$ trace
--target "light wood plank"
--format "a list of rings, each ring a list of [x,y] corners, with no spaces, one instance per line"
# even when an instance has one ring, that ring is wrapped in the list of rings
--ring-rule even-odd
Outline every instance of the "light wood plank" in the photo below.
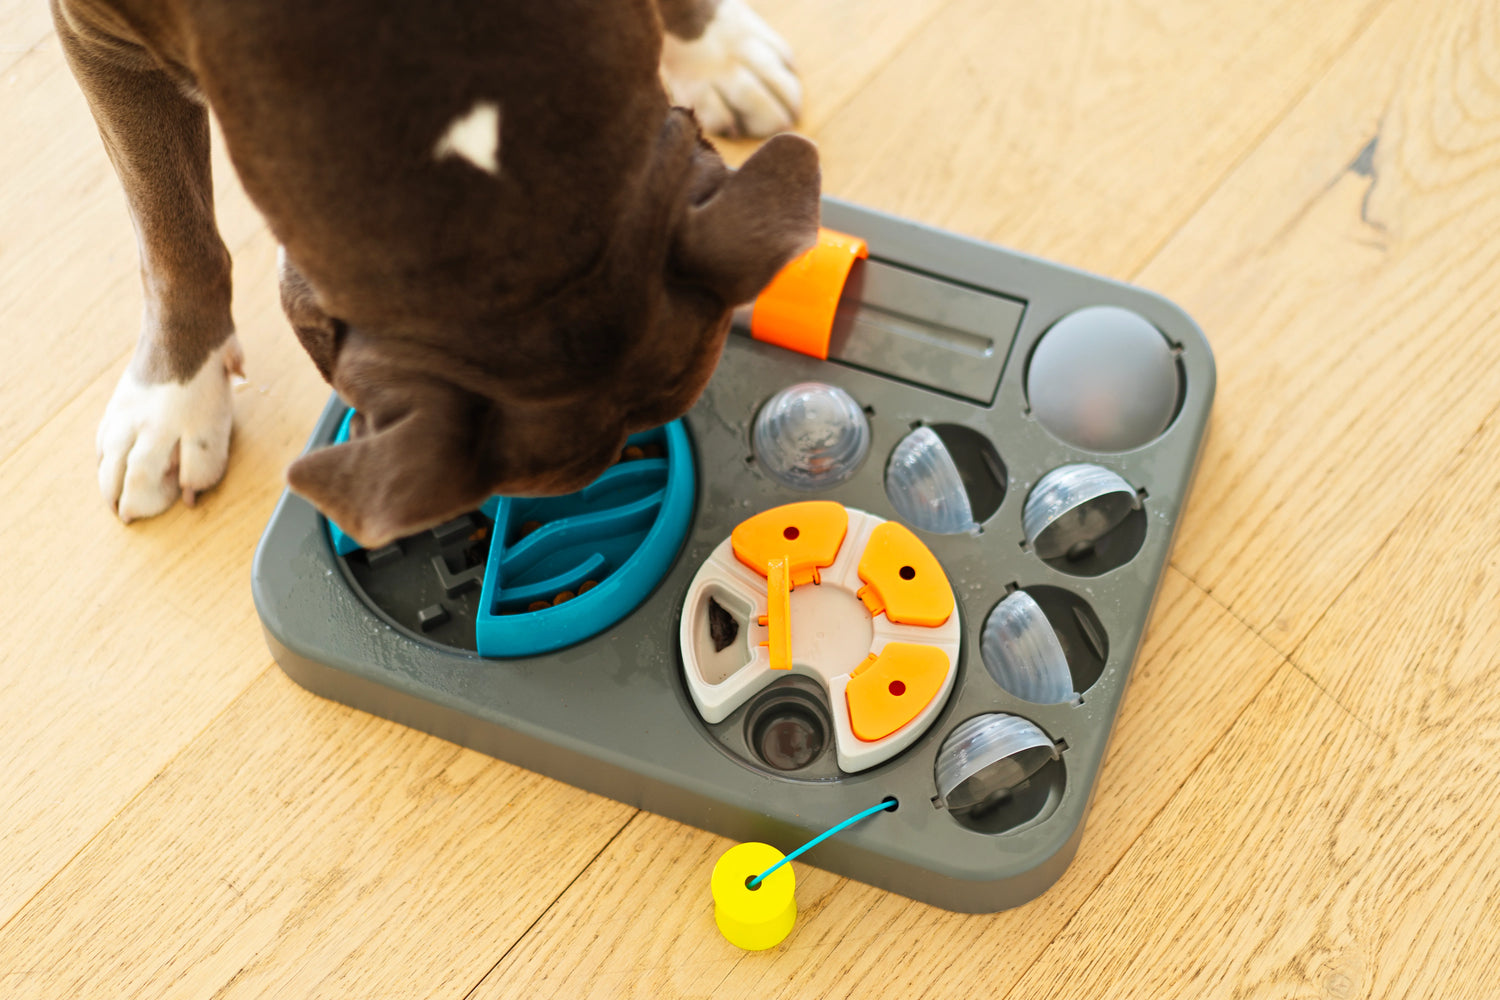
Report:
[[[840,109],[864,89],[868,82],[907,44],[914,34],[954,0],[911,0],[905,4],[872,3],[867,0],[756,0],[753,7],[793,48],[793,62],[804,87],[804,109],[796,131],[814,136]],[[715,143],[730,164],[739,165],[759,146],[759,142],[719,140]]]
[[[1316,627],[1297,654],[1299,666],[1363,720],[1386,734],[1406,734],[1444,727],[1454,742],[1483,737],[1477,730],[1496,721],[1492,706],[1500,703],[1500,547],[1493,542],[1497,499],[1500,495],[1500,410],[1498,406],[1477,436],[1427,492]]]
[[[831,193],[1114,276],[1128,277],[1186,220],[1229,170],[1326,68],[1385,0],[1208,4],[1190,0],[1023,3],[961,0],[946,8],[830,122],[814,131],[824,154],[825,186]]]
[[[805,107],[798,131],[817,131],[867,84],[910,40],[912,36],[954,0],[915,0],[902,4],[874,3],[864,0],[755,0],[754,8],[793,47],[793,62],[804,84]]]
[[[916,996],[952,983],[983,984],[986,993],[997,995],[1022,974],[1284,661],[1176,573],[1170,573],[1104,768],[1087,831],[1075,862],[1056,887],[1023,908],[995,915],[969,916],[945,912],[798,864],[799,923],[789,939],[771,952],[747,956],[721,939],[714,924],[708,881],[713,864],[731,842],[656,817],[643,814],[601,855],[475,993],[473,1000],[513,997],[811,996]]]
[[[266,997],[329,998],[462,997],[629,818],[633,810],[310,695],[270,668],[54,880],[0,936],[0,962],[8,998],[103,997],[148,1000]]]
[[[1277,679],[1009,996],[1104,996],[1122,998],[1442,997],[1457,1000],[1495,997],[1493,971],[1500,951],[1500,843],[1494,839],[1493,761],[1500,752],[1500,717],[1493,700],[1475,710],[1485,723],[1457,742],[1437,730],[1386,744],[1290,667]]]
[[[1291,653],[1500,401],[1500,340],[1493,331],[1500,304],[1500,11],[1483,0],[1438,5],[1411,0],[1392,7],[1140,276],[1145,284],[1165,289],[1204,325],[1216,350],[1220,380],[1213,429],[1173,562],[1279,648]]]
[[[300,447],[327,393],[286,329],[273,286],[274,243],[264,234],[238,258],[249,281],[240,306],[250,382],[235,395],[236,441],[225,482],[190,511],[179,506],[160,518],[123,528],[98,497],[93,460],[93,428],[116,377],[107,370],[0,467],[0,481],[9,484],[5,506],[7,571],[0,575],[0,633],[15,639],[0,646],[0,732],[5,733],[5,767],[0,769],[0,857],[0,923],[7,919],[270,662],[247,585],[255,539],[281,489],[283,467]]]
[[[5,75],[8,70],[44,41],[52,32],[52,23],[47,3],[42,0],[0,0],[0,94],[6,95],[0,103],[15,99],[15,92],[9,88],[19,80]]]

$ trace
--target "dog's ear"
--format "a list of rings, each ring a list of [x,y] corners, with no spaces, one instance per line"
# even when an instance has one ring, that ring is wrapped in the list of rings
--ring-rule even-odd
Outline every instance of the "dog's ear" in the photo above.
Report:
[[[424,399],[392,421],[349,442],[311,452],[291,464],[287,474],[289,487],[312,503],[365,548],[378,548],[396,539],[439,524],[480,505],[490,493],[480,479],[475,450],[475,421],[456,393],[447,392]]]
[[[789,261],[815,244],[819,219],[820,169],[815,145],[800,136],[781,134],[769,140],[703,202],[688,207],[676,233],[673,260],[680,274],[714,292],[729,306],[751,301]]]

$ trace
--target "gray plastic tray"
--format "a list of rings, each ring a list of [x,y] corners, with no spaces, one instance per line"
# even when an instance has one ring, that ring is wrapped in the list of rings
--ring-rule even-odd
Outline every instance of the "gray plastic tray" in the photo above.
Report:
[[[1075,854],[1103,756],[1156,594],[1204,438],[1215,382],[1212,354],[1200,330],[1179,308],[1153,293],[826,198],[823,224],[867,239],[878,302],[845,301],[833,350],[849,360],[821,361],[732,335],[711,385],[686,419],[699,471],[694,521],[677,560],[645,603],[613,629],[567,649],[529,659],[487,660],[401,626],[366,600],[346,563],[333,553],[321,516],[296,495],[283,495],[260,544],[253,568],[253,593],[272,652],[289,677],[317,693],[601,794],[728,837],[767,842],[784,850],[889,795],[901,805],[832,839],[805,856],[818,867],[949,909],[981,913],[1022,904],[1055,883]],[[683,596],[699,564],[739,521],[763,509],[808,498],[828,499],[897,520],[882,481],[886,461],[896,444],[917,424],[969,427],[991,441],[1005,468],[1004,497],[976,535],[919,535],[943,564],[959,601],[964,647],[953,692],[923,739],[889,762],[853,776],[826,769],[806,780],[757,765],[745,748],[743,710],[713,728],[701,721],[685,689],[676,637]],[[1124,306],[1151,321],[1175,347],[1183,388],[1176,417],[1160,438],[1127,453],[1102,455],[1065,444],[1039,425],[1028,411],[1024,373],[1032,347],[1054,322],[1077,309],[1096,305]],[[991,609],[1014,588],[1055,588],[1084,600],[1108,638],[1102,671],[1077,704],[1031,705],[1001,690],[980,662],[980,632]],[[796,493],[770,480],[750,458],[750,427],[760,405],[779,388],[807,379],[837,384],[869,410],[871,454],[851,480],[819,494]],[[1097,575],[1080,575],[1089,565],[1042,561],[1023,545],[1022,508],[1031,486],[1048,470],[1079,461],[1113,469],[1144,494],[1133,559]],[[1037,773],[1015,804],[979,822],[959,822],[936,799],[933,762],[944,737],[963,721],[989,711],[1029,718],[1060,746],[1060,758]],[[330,441],[344,407],[334,398],[312,433],[311,448]],[[879,374],[883,354],[856,346],[864,322],[890,341],[888,372]],[[985,316],[1013,322],[985,348]],[[998,379],[991,401],[982,402],[986,379]],[[967,374],[944,392],[945,371]]]

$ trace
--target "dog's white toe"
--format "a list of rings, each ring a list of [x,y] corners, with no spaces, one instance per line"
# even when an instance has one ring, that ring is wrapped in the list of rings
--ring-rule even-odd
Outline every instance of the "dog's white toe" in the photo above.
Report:
[[[692,108],[707,131],[726,135],[763,137],[790,128],[801,114],[802,92],[800,81],[790,66],[790,48],[743,0],[723,0],[703,34],[693,41],[683,41],[667,34],[664,45],[661,73],[674,102]]]
[[[195,376],[184,383],[144,384],[128,369],[122,376],[105,411],[97,434],[99,488],[105,499],[125,523],[162,513],[181,496],[189,505],[221,479],[227,465],[232,423],[230,374],[241,371],[242,353],[235,337],[231,336],[203,365]]]

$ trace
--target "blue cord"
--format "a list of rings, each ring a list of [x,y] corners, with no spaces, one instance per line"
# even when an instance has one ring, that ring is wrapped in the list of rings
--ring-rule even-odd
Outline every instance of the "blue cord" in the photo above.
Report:
[[[754,890],[771,874],[794,859],[825,840],[858,822],[879,812],[895,810],[899,804],[894,798],[888,798],[880,803],[853,816],[816,837],[790,853],[768,869],[747,882],[747,887]]]

